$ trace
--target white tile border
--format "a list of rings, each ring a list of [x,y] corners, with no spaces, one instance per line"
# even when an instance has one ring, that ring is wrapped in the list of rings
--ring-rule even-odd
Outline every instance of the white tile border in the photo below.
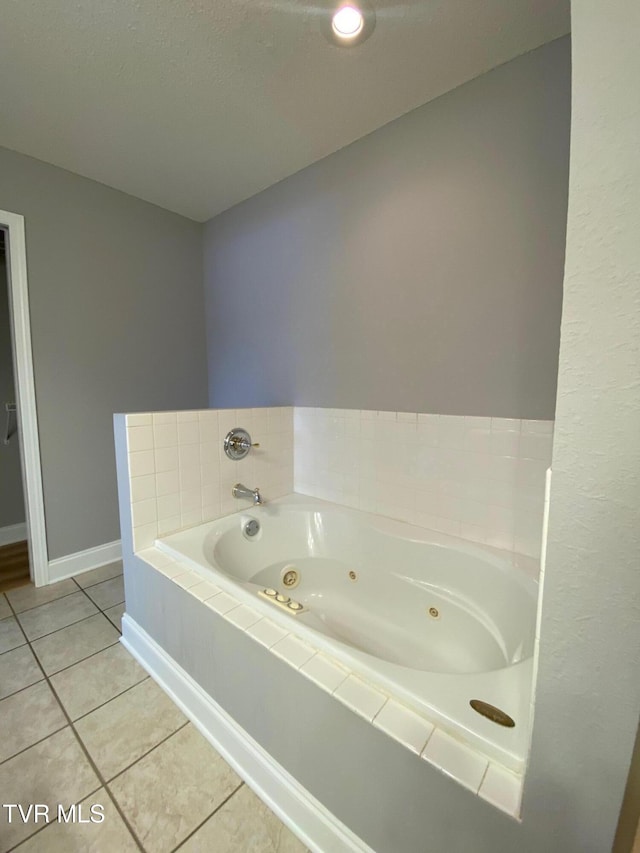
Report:
[[[188,593],[273,653],[365,720],[446,775],[486,801],[518,820],[523,777],[510,771],[458,740],[426,718],[416,713],[383,690],[370,684],[300,638],[293,632],[288,632],[274,622],[215,586],[183,564],[165,561],[166,554],[153,547],[136,554],[153,569],[174,582]],[[204,601],[201,595],[205,586],[217,591]]]

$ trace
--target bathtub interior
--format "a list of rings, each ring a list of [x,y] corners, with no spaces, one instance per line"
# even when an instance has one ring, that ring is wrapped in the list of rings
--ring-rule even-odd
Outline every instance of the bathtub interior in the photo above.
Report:
[[[302,604],[306,610],[295,618],[313,629],[376,658],[419,671],[458,674],[499,670],[524,660],[532,655],[535,626],[535,583],[514,573],[505,560],[454,541],[448,543],[431,541],[423,530],[397,523],[393,532],[378,518],[364,513],[315,506],[293,505],[289,499],[230,516],[227,523],[214,523],[203,539],[201,557],[207,563],[255,593],[266,587],[276,589]],[[244,533],[248,522],[254,520],[261,526],[256,536]],[[288,589],[282,578],[295,572],[296,586]],[[176,546],[190,537],[177,534],[166,540]]]

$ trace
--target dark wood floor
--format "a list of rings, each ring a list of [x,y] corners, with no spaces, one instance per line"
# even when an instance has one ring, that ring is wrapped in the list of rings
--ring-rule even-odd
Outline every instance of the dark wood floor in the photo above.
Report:
[[[29,570],[29,558],[27,540],[0,547],[0,592],[2,592],[28,583],[30,579]]]

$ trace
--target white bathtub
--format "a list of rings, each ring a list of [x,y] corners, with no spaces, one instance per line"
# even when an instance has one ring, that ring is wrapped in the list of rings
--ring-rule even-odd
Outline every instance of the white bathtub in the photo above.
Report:
[[[409,525],[296,494],[158,540],[156,546],[190,565],[225,590],[328,653],[358,675],[392,695],[470,745],[518,772],[523,771],[528,745],[537,584],[512,565],[507,554]],[[475,698],[499,707],[516,721],[515,728],[505,728],[479,715],[468,703]],[[304,606],[305,611],[293,615],[258,594],[266,588],[275,588]],[[300,575],[296,588],[286,589],[281,578],[292,566]],[[253,518],[261,525],[255,537],[246,536],[245,526]]]

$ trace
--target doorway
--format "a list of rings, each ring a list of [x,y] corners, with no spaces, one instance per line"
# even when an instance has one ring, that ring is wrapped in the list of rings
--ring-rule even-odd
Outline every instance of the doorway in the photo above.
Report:
[[[7,239],[5,229],[0,230],[0,448],[0,592],[29,582],[30,574],[25,505],[18,431],[9,296],[6,243]]]
[[[26,259],[26,248],[24,218],[17,214],[0,209],[0,590],[31,581],[37,586],[48,584],[49,576],[36,402],[33,368]]]

